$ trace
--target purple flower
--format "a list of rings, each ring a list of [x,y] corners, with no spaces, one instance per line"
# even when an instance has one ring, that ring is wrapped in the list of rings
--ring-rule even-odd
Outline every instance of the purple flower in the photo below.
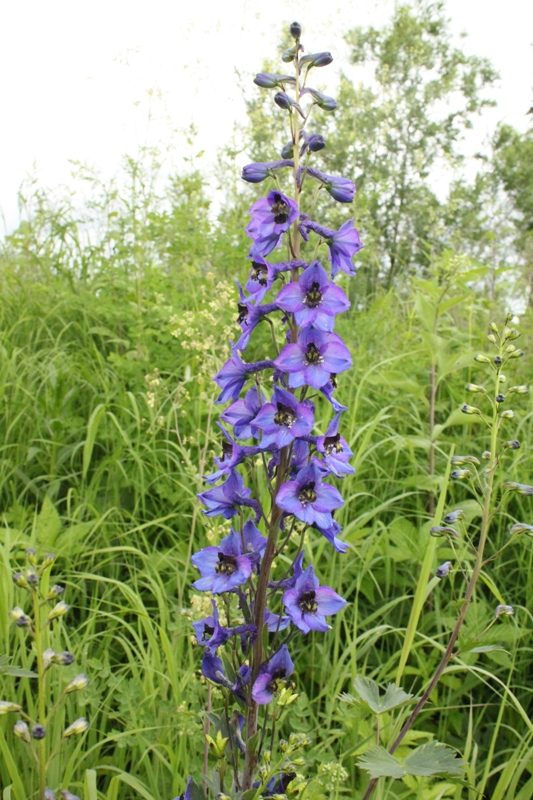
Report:
[[[345,553],[349,548],[348,544],[337,538],[337,534],[341,531],[341,526],[333,518],[330,527],[321,526],[316,523],[313,527],[331,543],[336,551],[340,553]]]
[[[311,54],[304,56],[300,60],[300,68],[306,66],[308,70],[313,67],[322,67],[330,64],[334,60],[330,52],[321,52],[319,53]]]
[[[277,310],[278,306],[274,303],[259,305],[253,303],[250,298],[245,297],[242,287],[238,282],[240,301],[238,304],[238,315],[237,322],[241,326],[242,334],[235,346],[239,351],[245,350],[249,342],[251,333],[264,316]],[[257,267],[263,266],[254,264],[254,269],[259,279],[256,283],[262,288],[260,281],[261,275],[257,271]],[[252,294],[256,293],[256,285],[254,282]],[[252,279],[252,274],[247,285],[251,283]],[[257,301],[257,297],[253,298]]]
[[[246,582],[252,573],[252,562],[247,556],[241,555],[237,546],[234,541],[231,545],[210,546],[194,554],[191,559],[192,563],[200,570],[202,577],[193,583],[193,587],[201,591],[210,591],[216,594],[230,591]],[[238,542],[238,534],[233,531],[224,541],[233,536]]]
[[[276,633],[277,631],[281,631],[287,628],[290,623],[289,617],[285,616],[281,616],[270,611],[266,608],[265,615],[265,621],[264,623],[270,633]]]
[[[282,597],[285,608],[293,623],[306,634],[311,630],[326,632],[330,627],[324,617],[335,614],[346,605],[346,601],[328,586],[319,586],[319,582],[314,573],[313,567],[311,564],[300,577],[296,580],[295,587],[287,590]]]
[[[274,362],[274,366],[280,371],[289,373],[289,388],[295,388],[306,384],[314,388],[319,389],[329,381],[332,373],[337,374],[346,370],[352,365],[352,360],[348,349],[337,334],[307,328],[299,332],[298,342],[286,345]]]
[[[281,683],[293,673],[294,669],[294,665],[290,657],[287,646],[283,644],[279,651],[266,663],[262,665],[259,670],[259,675],[252,688],[252,696],[255,702],[260,705],[265,705],[271,702]]]
[[[234,684],[226,676],[222,660],[211,652],[210,648],[205,648],[202,663],[202,673],[205,678],[228,689],[241,699],[245,700],[244,687],[249,683],[251,672],[250,667],[246,665],[241,666],[236,675]]]
[[[190,776],[187,782],[186,789],[184,793],[173,799],[175,800],[191,800],[192,796],[191,794],[192,788],[193,778],[191,777]]]
[[[208,647],[214,652],[232,636],[234,635],[235,631],[224,627],[220,625],[219,620],[218,609],[215,600],[212,600],[213,610],[213,614],[199,621],[192,623],[197,641],[200,645]]]
[[[296,581],[303,573],[303,565],[304,553],[302,550],[296,558],[293,565],[293,573],[291,577],[278,581],[273,581],[268,584],[270,588],[282,588],[286,589],[290,588],[294,588]]]
[[[309,87],[304,87],[300,92],[300,96],[307,94],[311,94],[314,100],[314,104],[318,105],[322,109],[328,111],[334,111],[337,107],[337,103],[333,98],[326,95],[316,90]]]
[[[307,267],[298,280],[287,284],[280,291],[276,299],[276,305],[285,312],[294,313],[297,326],[303,328],[311,326],[322,331],[329,332],[333,330],[335,314],[344,312],[350,307],[350,303],[343,290],[331,281],[319,261],[315,261],[311,266]]]
[[[312,463],[299,472],[295,480],[284,483],[278,492],[276,499],[277,506],[289,514],[293,514],[300,520],[310,525],[318,525],[325,529],[330,528],[333,523],[331,512],[344,504],[342,497],[336,488],[329,484],[322,482],[322,475],[316,464]]]
[[[219,515],[223,515],[225,519],[229,519],[237,514],[240,506],[252,507],[255,511],[257,520],[261,515],[261,511],[259,503],[255,500],[250,499],[251,494],[251,490],[245,486],[242,476],[235,470],[232,470],[228,478],[224,484],[207,491],[198,494],[199,499],[206,507],[205,515],[211,517]]]
[[[219,422],[217,424],[223,432],[225,438],[222,443],[222,456],[214,458],[215,465],[219,468],[216,472],[208,476],[204,476],[206,482],[210,484],[214,483],[222,477],[227,475],[239,464],[247,457],[255,455],[261,451],[260,446],[247,446],[237,445]]]
[[[261,255],[256,255],[252,263],[252,267],[249,278],[246,284],[246,290],[249,292],[256,304],[260,304],[267,292],[271,289],[277,273],[275,266],[266,261]]]
[[[306,173],[310,175],[321,182],[332,197],[339,202],[348,203],[353,201],[356,189],[354,182],[346,178],[327,175],[319,170],[311,167],[304,167],[298,171],[298,179],[301,183],[301,176]]]
[[[350,275],[355,275],[355,269],[352,262],[353,257],[363,246],[358,232],[354,227],[352,218],[344,223],[338,231],[328,229],[305,217],[300,226],[300,230],[304,239],[308,241],[308,231],[312,230],[328,242],[330,253],[329,259],[332,264],[331,278],[335,277],[340,269]]]
[[[337,387],[336,375],[331,373],[330,379],[325,385],[320,388],[321,393],[329,400],[335,413],[346,411],[347,407],[338,402],[333,396],[333,392]]]
[[[314,424],[314,405],[309,401],[299,402],[293,394],[281,388],[276,386],[273,395],[272,402],[264,405],[253,422],[254,426],[262,430],[263,434],[261,445],[262,450],[268,449],[274,446],[280,449],[288,445],[297,438],[309,434]]]
[[[296,201],[272,189],[266,198],[262,198],[255,202],[249,211],[253,217],[246,230],[247,234],[254,240],[249,256],[255,260],[260,256],[266,256],[278,245],[284,232],[288,230],[292,224],[298,217],[298,207]]]
[[[317,438],[316,445],[317,451],[325,456],[323,461],[332,473],[341,478],[344,474],[351,474],[355,473],[355,469],[348,463],[353,454],[346,441],[338,432],[340,413],[337,413],[330,423],[325,435]]]
[[[243,362],[236,347],[232,345],[232,355],[213,379],[219,386],[222,390],[215,402],[219,404],[227,402],[229,400],[236,400],[240,393],[249,376],[265,369],[273,367],[273,362],[269,360],[250,363]]]
[[[252,386],[248,391],[243,399],[238,399],[227,408],[220,416],[221,420],[233,426],[235,437],[239,439],[248,439],[252,437],[257,437],[257,429],[252,422],[255,418],[266,400],[265,396],[259,390],[256,386]]]
[[[251,183],[257,183],[261,182],[271,175],[272,175],[273,171],[285,167],[294,167],[294,162],[290,158],[276,161],[252,163],[244,167],[242,171],[242,179]]]

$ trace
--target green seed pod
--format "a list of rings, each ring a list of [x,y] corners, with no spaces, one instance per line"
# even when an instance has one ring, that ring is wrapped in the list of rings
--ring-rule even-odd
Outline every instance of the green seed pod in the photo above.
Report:
[[[62,738],[67,738],[73,735],[80,735],[87,731],[89,727],[88,721],[84,718],[80,718],[75,720],[72,724],[65,729],[62,735]]]

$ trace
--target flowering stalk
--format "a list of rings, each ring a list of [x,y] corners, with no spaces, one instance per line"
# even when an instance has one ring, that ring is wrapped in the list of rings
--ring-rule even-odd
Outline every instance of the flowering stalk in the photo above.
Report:
[[[481,455],[488,463],[481,475],[476,468],[481,463],[477,457],[470,455],[452,457],[452,466],[459,467],[451,472],[452,481],[463,482],[469,486],[481,508],[482,513],[478,543],[474,550],[474,565],[468,577],[466,566],[458,562],[457,566],[466,580],[466,588],[463,601],[443,655],[429,683],[389,749],[389,754],[394,754],[415,722],[438,683],[451,660],[461,654],[460,646],[456,646],[483,567],[498,556],[500,551],[487,558],[485,554],[492,522],[499,509],[495,502],[495,476],[505,454],[520,448],[520,443],[516,440],[501,441],[502,430],[514,416],[513,410],[503,408],[507,397],[501,392],[507,379],[502,370],[512,360],[523,356],[523,352],[510,342],[520,335],[517,329],[507,327],[513,318],[512,314],[507,316],[502,332],[493,322],[488,338],[497,351],[493,359],[481,353],[475,356],[476,362],[486,365],[492,371],[493,385],[492,394],[482,386],[469,383],[466,387],[467,392],[478,393],[490,405],[491,414],[486,416],[479,407],[466,404],[462,407],[463,414],[479,416],[490,432],[490,449]],[[434,526],[430,532],[434,536],[445,537],[452,546],[454,553],[453,539],[460,536],[459,532],[452,526],[465,515],[460,509],[447,514],[444,518],[444,525]],[[504,492],[502,500],[514,492],[533,496],[533,487],[513,482],[503,483]],[[520,533],[529,532],[530,526],[518,522],[510,531],[511,537],[506,546]],[[495,619],[514,614],[512,606],[500,605],[495,610]],[[453,562],[446,562],[435,572],[438,578],[447,577],[454,566]],[[377,783],[377,778],[372,778],[362,800],[370,798]],[[526,386],[510,387],[507,394],[523,394],[528,391]],[[475,639],[479,639],[492,627],[493,619]]]
[[[339,431],[339,419],[345,408],[334,398],[338,375],[352,366],[349,351],[334,330],[335,317],[350,307],[344,291],[332,280],[339,271],[355,274],[352,258],[362,245],[351,218],[337,231],[323,227],[308,215],[315,203],[305,203],[306,190],[326,189],[338,202],[350,203],[356,190],[351,180],[330,176],[308,165],[312,155],[326,147],[322,135],[305,130],[313,109],[334,110],[336,103],[305,84],[311,70],[331,63],[330,53],[303,54],[300,25],[294,22],[290,29],[295,43],[281,58],[294,66],[294,76],[259,72],[254,82],[265,89],[278,89],[273,101],[288,116],[292,141],[283,149],[282,160],[249,165],[243,169],[243,178],[254,184],[273,177],[275,188],[251,206],[247,233],[252,241],[248,257],[253,265],[244,291],[239,285],[238,321],[243,333],[215,380],[221,390],[217,402],[231,402],[219,419],[224,438],[222,455],[215,460],[216,471],[205,479],[210,483],[223,482],[199,495],[208,517],[222,516],[234,525],[218,546],[209,546],[191,557],[201,576],[192,586],[214,594],[212,615],[194,623],[197,642],[204,647],[202,673],[223,696],[224,711],[208,714],[217,731],[205,737],[217,765],[212,776],[203,777],[212,794],[251,797],[286,794],[303,759],[294,755],[309,743],[305,738],[291,735],[288,742],[276,741],[284,710],[298,698],[291,679],[295,668],[288,647],[297,635],[330,630],[326,618],[340,611],[346,603],[332,588],[321,585],[312,565],[303,566],[304,538],[310,527],[323,534],[339,553],[348,548],[338,537],[341,528],[332,515],[345,501],[327,478],[355,472],[348,462],[352,452]],[[257,325],[266,320],[272,326],[274,357],[251,363],[241,357]],[[334,415],[324,435],[313,434],[317,391],[328,401]],[[311,235],[329,251],[330,273],[315,255],[309,260],[304,249]],[[291,167],[293,172],[294,197],[282,194],[277,172]],[[275,575],[274,560],[283,554],[292,565],[279,576]],[[287,261],[270,261],[270,254],[286,244]],[[189,778],[183,798],[193,798],[199,787]],[[269,505],[261,500],[259,486],[266,486]],[[312,102],[304,110],[299,102],[308,96]],[[274,294],[270,302],[263,302],[270,291]],[[232,435],[223,425],[233,426]],[[284,340],[277,342],[280,329]]]
[[[51,702],[49,685],[50,671],[57,666],[70,666],[74,661],[74,656],[68,652],[55,652],[49,645],[51,627],[58,625],[70,608],[61,598],[65,588],[58,584],[50,585],[50,570],[56,558],[53,554],[46,555],[39,564],[35,549],[27,549],[27,566],[24,571],[13,573],[14,584],[31,595],[31,617],[18,605],[9,612],[9,616],[18,627],[27,630],[34,649],[36,673],[28,675],[37,679],[36,718],[25,713],[19,704],[0,700],[0,715],[12,712],[18,714],[20,718],[14,725],[13,732],[26,746],[37,767],[37,800],[56,800],[57,796],[74,800],[80,800],[67,790],[61,789],[58,793],[47,787],[49,769],[58,752],[50,752],[48,745],[50,726],[59,707],[69,694],[82,690],[88,685],[89,679],[82,673],[65,685],[56,704]],[[62,732],[61,742],[73,735],[80,735],[88,729],[89,725],[85,718],[78,718]]]

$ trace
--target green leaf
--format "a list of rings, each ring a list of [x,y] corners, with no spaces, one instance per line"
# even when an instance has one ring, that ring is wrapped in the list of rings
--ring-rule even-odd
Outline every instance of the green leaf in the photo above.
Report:
[[[383,696],[380,696],[380,690],[377,683],[367,678],[357,677],[354,681],[354,687],[361,700],[376,714],[380,714],[386,712],[407,702],[412,699],[413,695],[405,692],[399,687],[392,683],[389,683]]]
[[[14,677],[37,678],[38,674],[30,670],[13,666],[11,667],[4,667],[0,666],[0,673],[9,676]]]
[[[83,449],[82,478],[85,480],[89,468],[99,424],[106,410],[105,404],[98,404],[90,416],[87,427],[87,434]]]
[[[466,765],[462,758],[458,757],[455,751],[451,748],[437,742],[433,741],[418,747],[414,750],[404,759],[403,764],[405,770],[408,774],[425,777],[439,774],[454,775],[462,775],[465,769]]]
[[[376,745],[372,745],[359,759],[356,763],[358,767],[367,771],[370,775],[372,779],[382,777],[388,777],[400,779],[407,773],[397,758],[381,746]]]
[[[61,521],[58,513],[51,499],[46,494],[37,520],[38,543],[46,549],[51,549],[61,528]]]

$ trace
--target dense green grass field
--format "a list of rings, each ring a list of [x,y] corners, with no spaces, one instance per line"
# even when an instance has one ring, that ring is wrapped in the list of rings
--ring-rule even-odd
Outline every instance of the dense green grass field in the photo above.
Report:
[[[200,652],[193,642],[190,621],[206,614],[205,602],[189,587],[196,574],[189,561],[192,550],[218,540],[227,526],[204,518],[195,498],[218,450],[216,388],[210,379],[229,355],[228,340],[236,335],[234,277],[243,277],[244,267],[231,264],[231,242],[219,240],[223,262],[218,268],[200,237],[157,261],[148,234],[121,261],[104,263],[86,248],[77,269],[57,269],[61,256],[12,245],[4,250],[0,283],[0,392],[1,396],[0,513],[0,699],[20,701],[30,712],[35,701],[32,679],[10,676],[8,665],[32,669],[26,631],[11,624],[6,612],[26,601],[10,576],[23,566],[26,547],[57,554],[54,579],[65,584],[71,611],[53,633],[52,648],[73,651],[77,663],[53,671],[54,694],[80,671],[91,677],[89,689],[68,698],[66,722],[85,715],[91,723],[87,734],[66,744],[54,763],[52,779],[88,800],[169,800],[183,790],[188,775],[202,773],[204,743],[200,713],[209,693],[199,676]],[[294,650],[300,696],[282,732],[305,731],[313,739],[305,772],[314,778],[305,795],[311,800],[354,795],[366,779],[354,764],[374,735],[369,713],[339,700],[359,674],[384,684],[397,680],[415,694],[432,673],[453,621],[460,592],[460,576],[442,583],[423,575],[421,562],[430,547],[431,571],[454,553],[428,535],[433,515],[461,506],[475,534],[478,509],[464,487],[448,484],[450,453],[482,454],[487,438],[478,420],[460,414],[465,384],[484,377],[472,355],[485,350],[488,322],[505,317],[505,302],[491,306],[484,298],[482,269],[448,253],[429,276],[359,304],[356,294],[339,331],[353,353],[354,367],[339,385],[340,400],[350,406],[344,417],[344,435],[354,452],[355,475],[344,479],[345,506],[339,515],[350,550],[337,556],[321,537],[313,534],[306,544],[324,582],[350,601],[327,636],[308,635]],[[467,785],[412,777],[380,790],[382,798],[477,798],[485,788],[492,800],[533,798],[533,724],[531,719],[531,627],[532,542],[525,535],[488,566],[467,621],[467,635],[479,632],[491,618],[497,603],[512,603],[517,613],[493,626],[483,643],[500,647],[455,659],[406,743],[435,737],[457,748],[468,763]],[[4,800],[26,800],[34,766],[23,743],[13,738],[9,716],[0,717],[0,782]],[[527,482],[531,474],[532,404],[527,396],[518,398],[508,437],[521,439],[523,448],[506,457],[498,481]],[[513,500],[493,522],[490,548],[495,552],[505,541],[515,520],[533,523],[530,498]],[[523,359],[516,360],[512,384],[530,384],[533,334],[531,315],[521,319]],[[392,736],[393,716],[383,715],[382,742]],[[322,430],[328,422],[325,402],[317,410]],[[252,354],[259,353],[267,340],[259,331]],[[428,586],[413,612],[419,580]]]

